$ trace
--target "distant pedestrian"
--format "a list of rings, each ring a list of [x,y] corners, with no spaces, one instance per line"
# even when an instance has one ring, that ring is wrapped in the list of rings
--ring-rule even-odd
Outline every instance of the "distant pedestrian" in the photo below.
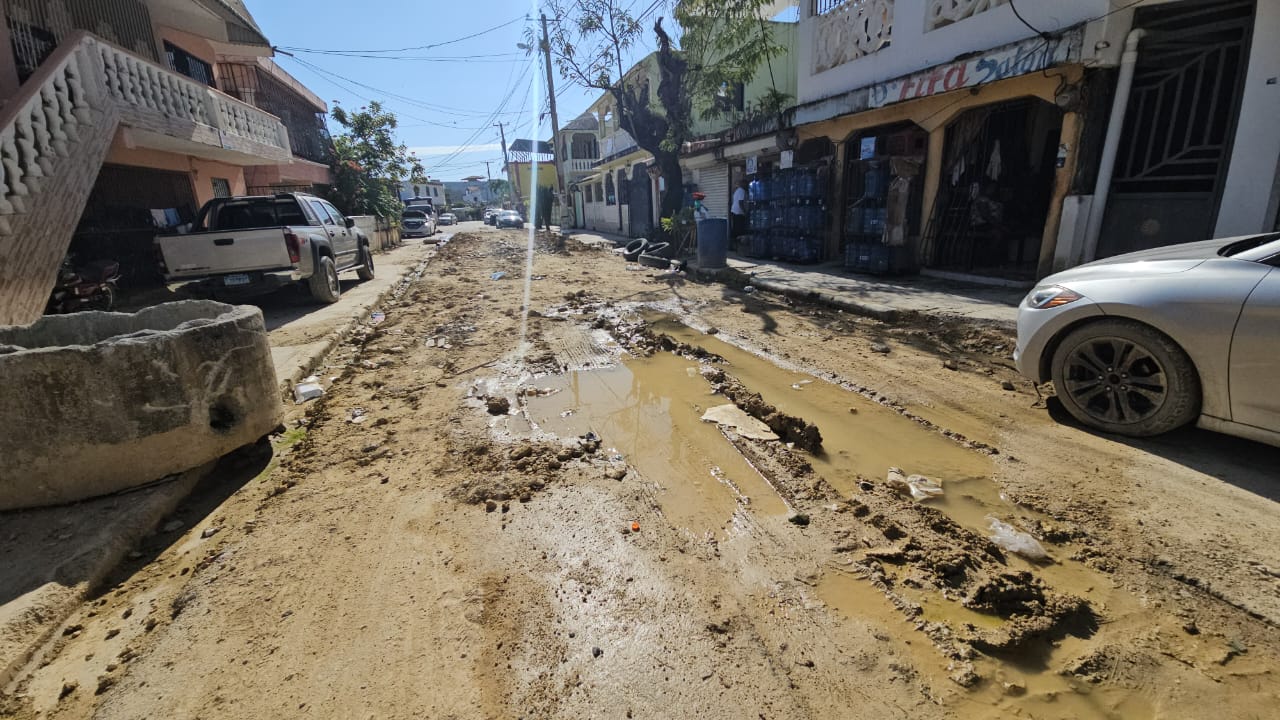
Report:
[[[537,218],[535,218],[535,228],[550,230],[552,214],[552,207],[554,203],[554,194],[552,188],[540,185],[537,189],[538,194],[537,201]]]
[[[745,174],[740,180],[732,196],[731,215],[730,236],[732,243],[736,245],[737,238],[748,233],[747,198],[747,192],[748,182]]]

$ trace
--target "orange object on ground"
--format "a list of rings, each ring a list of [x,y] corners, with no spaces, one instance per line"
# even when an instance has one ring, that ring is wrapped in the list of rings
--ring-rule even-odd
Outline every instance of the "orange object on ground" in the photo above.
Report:
[[[631,531],[634,532],[639,532],[640,528],[640,526],[638,522],[633,522],[631,525]]]

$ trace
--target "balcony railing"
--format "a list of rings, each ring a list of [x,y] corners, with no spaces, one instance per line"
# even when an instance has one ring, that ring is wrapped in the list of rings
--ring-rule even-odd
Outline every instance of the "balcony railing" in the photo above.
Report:
[[[815,0],[816,40],[814,47],[814,74],[820,73],[885,48],[891,43],[894,11],[894,0],[846,0],[836,3],[826,0]]]
[[[96,38],[88,38],[94,47],[109,96],[124,106],[125,117],[139,119],[145,127],[157,120],[163,125],[173,121],[186,122],[216,130],[226,147],[228,137],[288,151],[290,146],[286,129],[278,118],[191,79],[170,71]]]
[[[288,130],[292,153],[296,157],[324,164],[328,164],[332,156],[332,140],[326,128],[323,114],[296,92],[256,65],[241,63],[220,63],[217,67],[218,85],[224,92],[279,118]]]
[[[571,172],[590,172],[598,161],[598,158],[587,159],[579,158],[573,158],[566,161],[565,165],[567,170]]]
[[[288,160],[290,144],[287,131],[277,118],[185,77],[159,67],[89,34],[78,32],[67,38],[47,59],[0,112],[0,235],[11,234],[9,218],[26,212],[45,188],[57,189],[54,179],[56,161],[87,150],[78,146],[85,127],[93,121],[93,111],[99,111],[102,121],[129,125],[225,151],[232,151],[267,162]]]
[[[925,24],[926,32],[952,24],[1002,5],[1008,4],[1011,0],[929,0],[926,11]]]

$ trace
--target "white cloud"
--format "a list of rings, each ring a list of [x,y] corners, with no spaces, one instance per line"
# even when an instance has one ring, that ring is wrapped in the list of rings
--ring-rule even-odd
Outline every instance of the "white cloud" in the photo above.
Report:
[[[464,146],[456,145],[443,145],[431,146],[409,147],[409,151],[415,153],[419,158],[438,156],[445,156],[461,151],[462,155],[479,152],[489,152],[501,150],[501,144],[497,143]]]

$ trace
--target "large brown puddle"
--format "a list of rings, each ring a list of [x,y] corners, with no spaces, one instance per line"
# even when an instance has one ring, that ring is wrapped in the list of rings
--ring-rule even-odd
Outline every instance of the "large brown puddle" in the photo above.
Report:
[[[530,398],[526,408],[528,420],[540,430],[569,437],[593,431],[646,480],[658,485],[657,499],[664,514],[676,524],[699,536],[715,536],[751,520],[742,510],[749,506],[757,512],[776,515],[788,512],[784,502],[720,431],[717,425],[700,420],[706,408],[724,403],[724,399],[711,394],[708,382],[698,374],[698,363],[665,353],[602,370],[573,371],[564,375],[540,380],[539,385],[560,391],[548,396]]]
[[[700,419],[707,408],[727,402],[713,393],[697,362],[664,352],[651,357],[630,359],[612,368],[576,371],[537,381],[559,392],[527,399],[527,419],[536,429],[566,437],[592,432],[655,488],[654,500],[675,525],[699,537],[715,538],[750,531],[757,517],[787,514],[786,503],[715,425]],[[763,358],[667,318],[650,318],[650,328],[723,357],[724,369],[781,411],[814,423],[822,430],[824,451],[811,459],[815,470],[843,496],[855,495],[860,479],[882,482],[890,466],[942,480],[945,493],[928,502],[962,525],[987,534],[987,516],[1031,515],[1005,501],[991,478],[996,469],[993,460],[853,391],[804,373],[786,370]],[[982,660],[984,682],[977,690],[957,695],[965,717],[1147,717],[1152,714],[1150,700],[1129,692],[1104,692],[1049,671],[1050,658],[1078,653],[1086,641],[1069,638],[1024,666],[1016,659]],[[1130,595],[1116,588],[1107,577],[1071,561],[1039,566],[1009,555],[1010,570],[1031,570],[1052,586],[1081,596],[1113,618],[1142,612]],[[882,593],[863,579],[832,566],[816,589],[817,595],[838,613],[869,619],[913,635],[913,623],[891,606]],[[898,588],[900,594],[923,609],[923,619],[984,628],[1000,627],[1002,619],[972,611],[935,593]],[[945,660],[918,634],[908,651],[935,687],[950,687]],[[947,418],[921,409],[917,413],[946,428]],[[1005,682],[1018,689],[1012,697]]]

